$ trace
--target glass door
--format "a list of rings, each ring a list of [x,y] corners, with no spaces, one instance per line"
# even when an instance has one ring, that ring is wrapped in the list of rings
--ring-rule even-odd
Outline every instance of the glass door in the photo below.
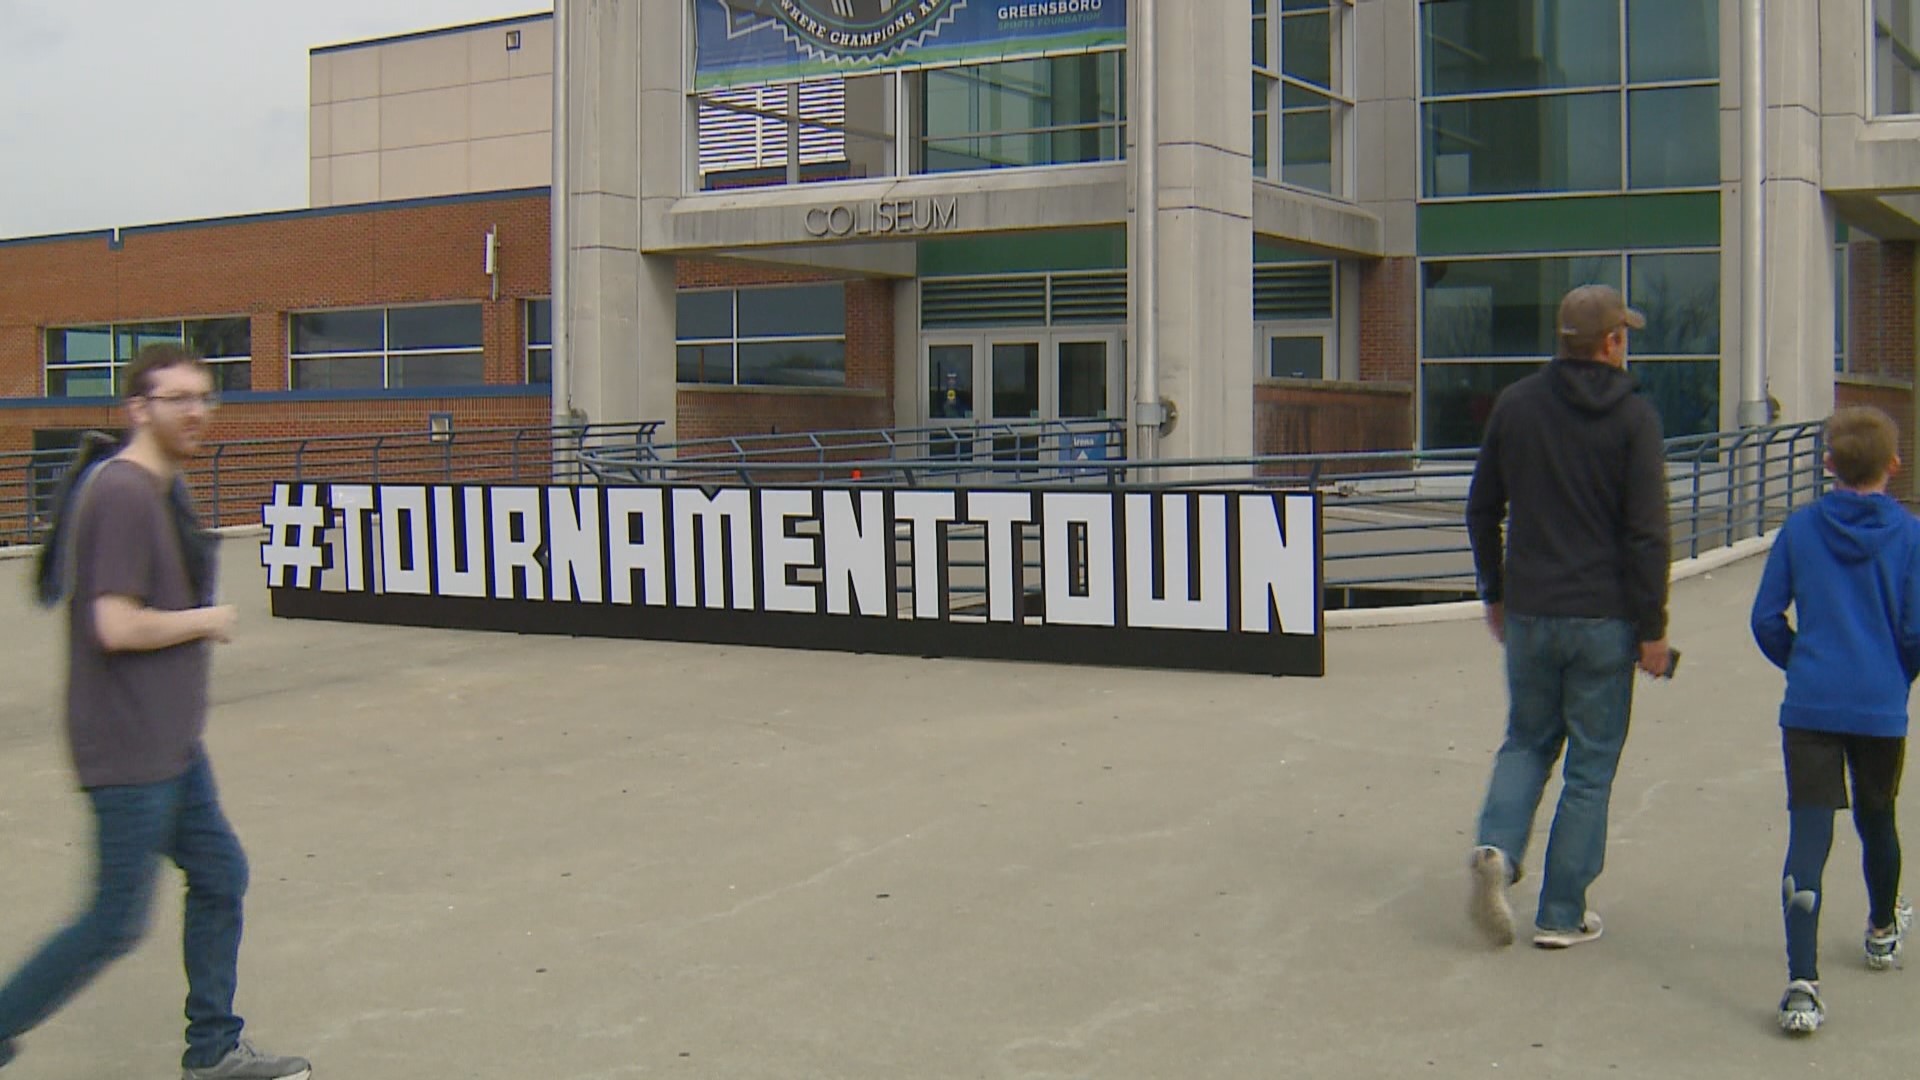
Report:
[[[974,388],[976,381],[976,342],[969,340],[931,340],[926,344],[927,396],[927,419],[929,426],[970,424],[975,415]],[[970,439],[955,435],[936,433],[929,437],[929,454],[938,457],[970,457]]]

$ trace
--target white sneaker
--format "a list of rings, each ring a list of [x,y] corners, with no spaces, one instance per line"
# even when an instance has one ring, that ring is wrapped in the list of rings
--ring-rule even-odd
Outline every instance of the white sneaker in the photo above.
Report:
[[[1789,983],[1779,1005],[1778,1020],[1781,1029],[1789,1034],[1806,1035],[1815,1032],[1823,1023],[1826,1011],[1816,983],[1805,980],[1794,980]]]
[[[1563,949],[1596,940],[1602,936],[1603,924],[1599,914],[1587,910],[1580,926],[1572,929],[1557,929],[1551,930],[1537,927],[1532,939],[1534,946],[1545,949]]]
[[[1472,887],[1469,904],[1469,913],[1473,922],[1491,944],[1500,947],[1510,946],[1515,938],[1513,915],[1508,893],[1512,878],[1511,867],[1506,854],[1496,847],[1482,846],[1474,848],[1470,860]]]

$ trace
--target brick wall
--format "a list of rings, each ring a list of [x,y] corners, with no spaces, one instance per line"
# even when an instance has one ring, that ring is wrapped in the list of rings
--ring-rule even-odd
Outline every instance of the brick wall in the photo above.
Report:
[[[482,306],[486,382],[499,386],[524,382],[524,300],[549,294],[549,199],[541,194],[396,205],[341,212],[272,215],[126,230],[117,248],[104,233],[0,245],[0,398],[36,398],[44,393],[43,338],[46,327],[124,321],[245,315],[252,322],[251,388],[263,392],[288,390],[288,311],[435,302],[479,302]],[[768,387],[727,395],[683,390],[677,411],[684,437],[892,424],[893,351],[893,285],[887,281],[847,278],[847,390],[790,392]],[[542,423],[550,413],[546,396],[439,401],[265,402],[233,406],[221,414],[219,438],[259,438],[341,431],[423,430],[428,413],[453,411],[458,423]],[[677,277],[683,287],[745,286],[832,280],[836,276],[807,269],[726,261],[680,260]],[[33,429],[109,423],[112,409],[50,407],[0,411],[0,449],[30,446]],[[483,238],[490,227],[498,229],[499,300],[482,268]]]
[[[1417,259],[1402,256],[1363,264],[1360,273],[1360,376],[1363,381],[1415,383],[1418,375],[1417,309],[1419,300]]]
[[[1352,453],[1411,449],[1413,442],[1413,390],[1409,383],[1321,383],[1302,381],[1263,381],[1255,385],[1255,451],[1261,455]]]
[[[549,398],[544,395],[504,397],[229,404],[216,413],[206,436],[210,442],[323,436],[334,434],[403,434],[427,431],[429,415],[451,413],[456,431],[501,427],[525,427],[545,424],[550,416]],[[31,450],[34,430],[96,428],[118,432],[125,424],[123,410],[116,406],[47,406],[0,410],[0,453]]]
[[[1911,379],[1914,372],[1916,341],[1915,304],[1915,244],[1911,241],[1866,241],[1853,241],[1848,248],[1847,344],[1849,372],[1857,375]]]
[[[677,268],[677,284],[683,288],[745,287],[844,280],[846,288],[846,339],[847,365],[845,389],[754,387],[683,387],[678,396],[678,437],[682,440],[857,428],[894,427],[893,396],[895,367],[894,288],[889,280],[850,278],[805,268],[761,265],[738,262],[681,260]]]
[[[1910,501],[1920,494],[1920,485],[1916,485],[1914,466],[1916,449],[1914,393],[1910,382],[1857,376],[1840,376],[1835,383],[1835,408],[1859,405],[1871,406],[1880,409],[1893,419],[1901,432],[1898,451],[1903,467],[1890,484],[1889,491],[1897,498]]]

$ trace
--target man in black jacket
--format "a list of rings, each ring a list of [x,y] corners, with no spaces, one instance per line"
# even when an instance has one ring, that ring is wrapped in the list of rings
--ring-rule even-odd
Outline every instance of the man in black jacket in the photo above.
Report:
[[[1542,370],[1515,383],[1500,396],[1489,418],[1469,495],[1467,520],[1487,626],[1505,648],[1510,702],[1507,731],[1487,791],[1472,859],[1472,918],[1494,945],[1508,945],[1515,938],[1508,889],[1519,876],[1535,814],[1555,760],[1565,746],[1564,785],[1548,842],[1533,942],[1542,948],[1563,948],[1599,938],[1602,920],[1586,907],[1587,889],[1603,869],[1611,788],[1628,730],[1634,667],[1656,676],[1669,673],[1666,615],[1670,550],[1662,438],[1658,414],[1626,370],[1628,332],[1646,324],[1613,287],[1588,284],[1568,292],[1559,306],[1557,357]]]

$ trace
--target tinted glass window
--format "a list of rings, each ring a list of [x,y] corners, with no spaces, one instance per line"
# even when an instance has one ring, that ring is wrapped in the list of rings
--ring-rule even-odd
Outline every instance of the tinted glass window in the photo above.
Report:
[[[54,364],[106,363],[112,360],[112,334],[109,326],[85,326],[47,330],[47,363]]]
[[[1648,327],[1631,335],[1630,352],[1637,355],[1681,355],[1712,356],[1720,353],[1720,258],[1717,253],[1632,255],[1629,259],[1630,303],[1647,317]]]
[[[727,339],[734,335],[733,312],[733,292],[729,290],[682,291],[677,298],[677,335],[680,340]]]
[[[1711,187],[1719,183],[1720,112],[1718,87],[1714,86],[1632,91],[1628,96],[1630,140],[1629,155],[1630,186],[1636,188]]]
[[[1718,0],[1627,0],[1628,74],[1631,81],[1646,82],[1717,78],[1719,74],[1719,47]]]
[[[1616,92],[1431,103],[1424,107],[1427,136],[1426,186],[1429,197],[1569,191],[1617,190],[1621,184],[1620,95]]]
[[[388,347],[392,350],[478,348],[483,344],[481,307],[477,303],[426,307],[394,308],[388,311]]]
[[[1620,7],[1614,0],[1439,0],[1421,4],[1426,54],[1425,73],[1427,94],[1446,94],[1592,86],[1619,83]]]
[[[457,386],[478,385],[484,383],[484,356],[478,352],[449,354],[394,356],[390,362],[390,386],[394,388],[412,388],[432,386]]]
[[[805,341],[801,342],[743,343],[739,348],[739,383],[744,384],[807,386],[841,386],[845,384],[845,345],[839,341]]]
[[[384,347],[384,312],[378,309],[367,310],[335,311],[296,314],[291,317],[292,351],[296,354],[356,352],[381,352]]]
[[[211,359],[226,357],[251,357],[251,323],[247,317],[223,319],[191,320],[185,324],[188,345],[201,356]]]
[[[293,390],[347,390],[380,389],[384,387],[384,363],[379,357],[355,357],[339,359],[295,361],[292,370]]]
[[[1616,256],[1536,258],[1426,263],[1423,303],[1423,354],[1428,357],[1551,356],[1556,351],[1558,308],[1563,295],[1578,284],[1597,283],[1621,287],[1621,260]]]
[[[841,283],[793,287],[742,289],[739,293],[739,334],[741,338],[768,337],[835,336],[845,333],[845,290]]]

